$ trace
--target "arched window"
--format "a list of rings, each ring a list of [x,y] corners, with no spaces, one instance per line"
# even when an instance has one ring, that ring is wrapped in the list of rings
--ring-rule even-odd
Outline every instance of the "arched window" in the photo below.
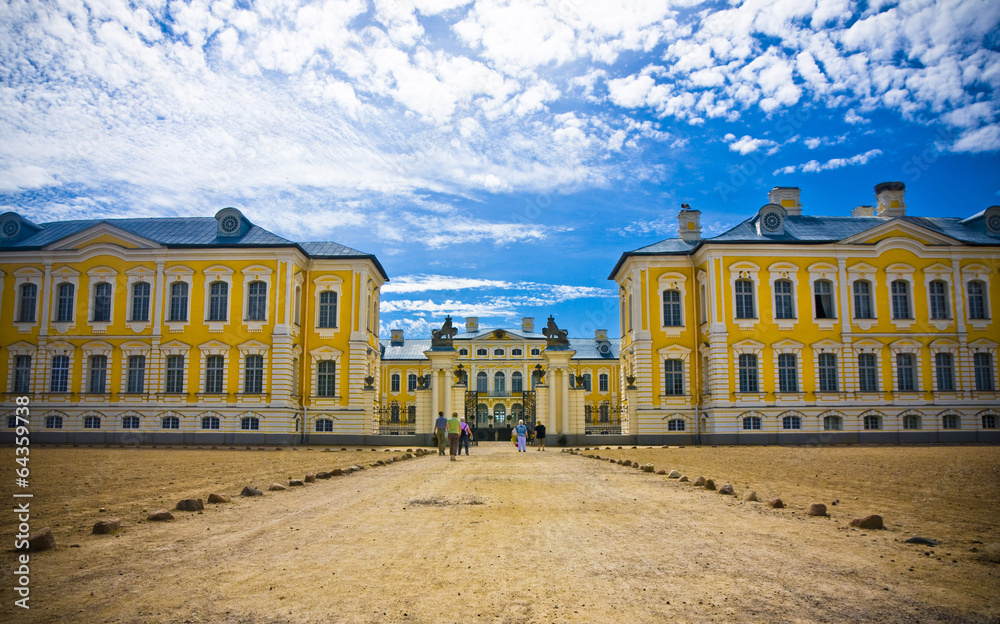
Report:
[[[668,431],[685,431],[685,421],[681,419],[672,419],[668,421]]]
[[[37,287],[35,284],[28,283],[21,285],[20,294],[20,306],[18,314],[18,322],[35,322],[37,302]]]
[[[179,429],[179,418],[175,416],[168,416],[161,419],[161,429]]]
[[[908,414],[903,416],[903,430],[918,430],[922,428],[921,416],[914,414]]]
[[[477,375],[476,379],[477,387],[477,392],[488,392],[488,376],[486,372],[481,371]]]
[[[256,417],[243,417],[241,420],[241,430],[259,430],[259,419]]]
[[[523,391],[523,378],[522,373],[518,371],[514,371],[511,375],[511,389],[512,393],[519,393]]]
[[[793,288],[792,282],[788,280],[776,280],[774,284],[775,314],[775,318],[780,319],[795,319]]]
[[[397,373],[393,373],[390,377],[390,393],[400,393],[401,376]]]
[[[990,318],[988,312],[989,309],[986,302],[986,292],[985,283],[979,279],[968,282],[967,286],[969,313],[969,318],[975,320],[984,320]]]
[[[202,418],[201,425],[202,430],[220,430],[220,418],[213,416],[207,416]]]
[[[679,290],[665,290],[663,293],[663,325],[667,327],[677,327],[682,326],[681,303],[681,296]]]
[[[881,416],[874,414],[868,414],[863,417],[863,425],[865,430],[878,430],[882,429],[882,420]]]
[[[823,419],[824,429],[828,431],[841,431],[843,427],[842,417],[835,415],[825,415]]]
[[[84,418],[84,429],[100,429],[101,423],[101,419],[99,416],[95,416],[91,415]]]
[[[150,308],[150,284],[144,281],[133,284],[132,293],[132,312],[131,321],[148,321]]]
[[[892,306],[892,315],[893,319],[909,319],[913,318],[910,305],[909,284],[906,280],[894,280],[891,284]]]
[[[263,392],[263,356],[259,355],[249,355],[245,358],[244,371],[244,393],[249,394],[259,394]]]
[[[122,422],[122,429],[140,429],[140,417],[133,415],[123,417]]]
[[[505,394],[506,386],[506,378],[503,372],[497,371],[494,376],[494,391],[496,395],[501,396]]]
[[[741,319],[751,319],[756,318],[755,306],[753,290],[753,282],[745,279],[740,279],[735,282],[735,301],[736,318]]]
[[[224,389],[225,360],[223,355],[214,355],[206,357],[205,393],[222,393]]]
[[[797,375],[797,357],[793,354],[780,354],[778,358],[779,388],[779,392],[798,392]]]
[[[189,288],[187,282],[179,281],[171,284],[170,291],[169,321],[187,321],[188,295]]]
[[[540,349],[538,348],[532,348],[529,355],[536,356],[540,355]]]
[[[757,356],[753,354],[739,354],[739,392],[759,392],[757,362]]]
[[[401,413],[401,409],[398,401],[392,401],[389,406],[389,417],[390,422],[396,423],[400,422]]]
[[[801,429],[801,417],[793,415],[788,415],[782,417],[782,428],[786,430],[797,430]]]
[[[598,391],[602,393],[607,393],[609,390],[609,375],[606,373],[600,373],[598,376],[598,383],[599,387]]]
[[[756,416],[747,416],[742,419],[743,430],[761,430],[761,418]]]
[[[499,424],[506,421],[506,409],[504,405],[500,403],[496,403],[493,410],[494,420]]]
[[[511,351],[511,356],[515,357],[519,357],[523,355],[523,350],[519,348],[513,348]]]
[[[61,429],[63,426],[63,418],[60,416],[47,416],[45,420],[45,427],[48,429]]]
[[[316,421],[315,428],[317,432],[332,432],[333,428],[332,425],[333,423],[331,419],[320,419]]]
[[[819,388],[820,392],[838,392],[838,386],[837,355],[829,353],[821,353],[818,357]]]
[[[934,280],[929,283],[930,307],[930,319],[950,319],[951,317],[949,304],[947,294],[947,284],[941,280]]]
[[[64,283],[59,285],[57,292],[57,322],[69,322],[73,320],[74,302],[74,296],[75,292],[74,285],[69,283]]]
[[[872,304],[872,294],[871,283],[866,280],[857,280],[853,283],[855,319],[874,319],[874,308]]]
[[[217,281],[210,284],[209,309],[208,321],[223,321],[227,320],[228,306],[228,286],[227,282]]]
[[[103,282],[97,284],[94,289],[93,322],[109,322],[111,318],[112,299],[111,301],[112,288],[109,283]]]
[[[52,365],[50,383],[50,392],[57,393],[63,393],[68,392],[69,368],[69,357],[64,355],[61,355],[52,357]]]
[[[610,422],[610,416],[611,412],[610,403],[607,401],[602,401],[598,407],[599,422],[604,423]]]
[[[321,328],[332,328],[337,327],[337,292],[328,290],[320,293],[319,312],[318,326]]]
[[[246,320],[255,321],[262,321],[266,319],[267,303],[267,283],[260,281],[255,281],[248,284]]]
[[[484,357],[488,356],[488,350],[484,348],[478,348],[476,354],[477,356]]]
[[[836,319],[836,310],[833,295],[833,291],[832,282],[828,280],[817,280],[814,284],[814,295],[815,313],[817,319]]]
[[[589,373],[584,373],[583,377],[584,381],[584,385],[583,386],[586,391],[592,391],[592,375]]]
[[[407,376],[407,391],[412,393],[416,390],[417,386],[417,375],[413,373],[409,373]]]
[[[467,356],[469,353],[468,349],[464,348],[461,348],[459,351],[459,355],[463,356]]]
[[[995,414],[986,413],[982,415],[981,420],[983,430],[984,429],[997,429],[997,418]]]
[[[505,350],[501,348],[495,348],[493,354],[495,356],[504,356],[505,352]]]
[[[942,418],[942,429],[961,429],[961,419],[959,415],[955,414],[945,414]]]
[[[318,362],[317,383],[317,395],[323,397],[334,397],[336,388],[335,379],[335,360],[322,360]]]

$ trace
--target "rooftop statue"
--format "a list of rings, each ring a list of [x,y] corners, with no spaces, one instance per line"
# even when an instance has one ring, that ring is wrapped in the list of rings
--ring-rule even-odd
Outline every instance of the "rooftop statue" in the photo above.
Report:
[[[447,315],[445,321],[440,329],[431,331],[432,336],[431,347],[444,347],[451,348],[453,345],[453,338],[458,334],[458,329],[453,326],[451,317]]]
[[[548,319],[546,328],[541,332],[548,340],[547,347],[569,347],[569,342],[567,337],[568,331],[559,329],[554,320],[554,317],[550,315]]]

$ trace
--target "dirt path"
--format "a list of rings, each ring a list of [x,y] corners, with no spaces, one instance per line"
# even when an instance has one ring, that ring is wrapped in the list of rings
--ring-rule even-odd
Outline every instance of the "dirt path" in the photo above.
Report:
[[[996,597],[1000,584],[997,567],[930,557],[898,542],[900,534],[845,531],[828,519],[808,518],[688,487],[658,476],[555,451],[518,453],[506,445],[473,448],[473,456],[454,462],[432,455],[223,506],[211,506],[202,514],[178,513],[175,523],[134,525],[116,537],[90,536],[33,557],[32,609],[0,620],[26,622],[655,622],[663,621],[818,622],[987,622],[1000,615]],[[963,565],[966,591],[959,591],[952,580],[936,583],[934,569]],[[11,613],[10,576],[5,576],[1,615]]]

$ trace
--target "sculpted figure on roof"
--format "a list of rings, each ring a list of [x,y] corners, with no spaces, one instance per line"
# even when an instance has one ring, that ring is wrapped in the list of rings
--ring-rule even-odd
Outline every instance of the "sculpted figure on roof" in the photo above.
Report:
[[[432,348],[437,347],[453,347],[453,338],[458,334],[458,329],[453,326],[451,317],[447,315],[445,321],[440,329],[436,330],[432,330]]]
[[[548,346],[568,346],[569,342],[567,337],[568,331],[559,329],[554,320],[554,316],[549,315],[546,328],[542,332],[544,336],[548,339]]]

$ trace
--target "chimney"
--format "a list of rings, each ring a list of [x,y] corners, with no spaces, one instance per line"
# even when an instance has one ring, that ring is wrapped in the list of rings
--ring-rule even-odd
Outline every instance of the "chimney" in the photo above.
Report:
[[[404,329],[391,329],[391,336],[390,345],[402,345],[404,342]]]
[[[801,190],[797,187],[773,187],[771,191],[768,193],[769,203],[778,205],[785,209],[787,216],[797,216],[802,214],[802,206],[800,202],[800,196]]]
[[[682,209],[678,215],[678,219],[679,225],[678,230],[678,234],[681,239],[688,242],[694,242],[699,241],[701,236],[700,219],[700,211],[691,209],[689,205],[685,203],[681,205]]]
[[[852,212],[852,217],[871,217],[875,216],[875,207],[870,205],[858,205]]]
[[[466,327],[465,332],[470,334],[478,332],[478,317],[466,317]]]
[[[602,342],[607,341],[607,329],[596,329],[595,332],[595,342]]]
[[[534,317],[522,317],[521,328],[522,332],[529,333],[534,333]]]
[[[900,217],[905,216],[905,210],[906,206],[904,201],[905,185],[903,182],[896,181],[894,182],[884,182],[876,185],[875,188],[877,212],[878,216],[891,217]]]

